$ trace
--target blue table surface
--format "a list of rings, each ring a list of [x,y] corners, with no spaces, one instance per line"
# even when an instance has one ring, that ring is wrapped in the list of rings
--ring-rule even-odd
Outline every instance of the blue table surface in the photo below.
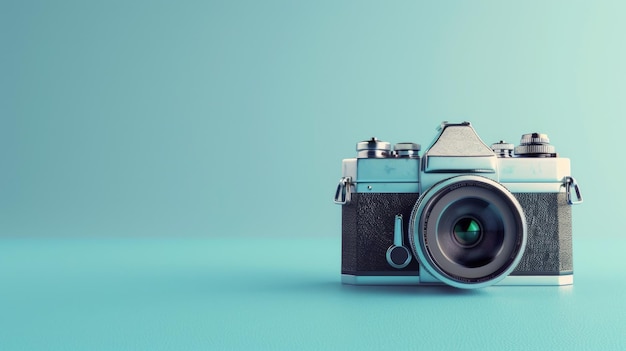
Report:
[[[0,350],[231,350],[371,349],[522,350],[626,350],[626,277],[623,260],[624,239],[575,239],[575,285],[568,287],[493,287],[469,291],[443,287],[374,287],[341,285],[340,280],[340,237],[303,238],[132,238],[0,239]]]

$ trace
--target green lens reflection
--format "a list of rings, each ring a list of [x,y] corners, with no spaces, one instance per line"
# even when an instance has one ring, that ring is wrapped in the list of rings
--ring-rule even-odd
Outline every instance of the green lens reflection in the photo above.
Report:
[[[479,222],[475,219],[466,217],[459,220],[455,225],[453,230],[456,240],[462,245],[467,246],[471,246],[476,244],[480,240],[481,236],[481,227]]]

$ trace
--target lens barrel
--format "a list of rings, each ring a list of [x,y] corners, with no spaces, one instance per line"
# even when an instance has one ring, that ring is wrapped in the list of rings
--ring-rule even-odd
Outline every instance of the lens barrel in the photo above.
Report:
[[[481,176],[465,175],[446,179],[436,184],[421,195],[413,210],[410,222],[409,237],[413,249],[423,267],[431,274],[446,284],[461,288],[476,288],[492,285],[504,278],[516,267],[523,253],[526,243],[526,225],[524,213],[516,198],[502,185],[490,179]]]

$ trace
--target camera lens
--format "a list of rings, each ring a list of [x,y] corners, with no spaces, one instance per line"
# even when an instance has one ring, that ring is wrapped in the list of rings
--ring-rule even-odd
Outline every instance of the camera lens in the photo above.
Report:
[[[479,222],[475,219],[470,217],[463,217],[457,221],[453,228],[453,232],[455,240],[461,245],[465,247],[471,247],[475,245],[480,241],[482,234],[481,226]]]
[[[493,204],[498,200],[489,197],[493,194],[472,190],[470,195],[468,189],[455,192],[454,196],[446,197],[442,201],[450,201],[446,207],[440,210],[437,205],[433,208],[438,212],[431,213],[431,221],[435,227],[432,231],[433,237],[437,244],[431,248],[436,261],[446,272],[453,273],[466,278],[475,277],[475,274],[482,274],[486,272],[478,268],[487,266],[495,260],[505,241],[505,222],[502,218],[506,216],[498,206]],[[448,228],[452,228],[451,232]]]
[[[526,243],[526,227],[525,216],[516,198],[502,185],[490,179],[479,176],[464,175],[446,179],[436,184],[422,194],[415,205],[410,222],[409,237],[412,247],[422,266],[432,275],[447,284],[462,288],[477,288],[494,284],[502,279],[516,267],[523,253]]]

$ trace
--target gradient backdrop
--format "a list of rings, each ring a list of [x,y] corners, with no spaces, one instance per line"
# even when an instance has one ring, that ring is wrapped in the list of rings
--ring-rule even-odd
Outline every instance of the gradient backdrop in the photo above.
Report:
[[[356,142],[374,135],[389,142],[410,141],[429,144],[440,121],[470,120],[487,144],[502,139],[516,143],[523,132],[547,132],[561,155],[572,158],[573,174],[581,184],[587,203],[576,209],[577,236],[620,236],[600,219],[620,215],[618,199],[626,197],[625,187],[619,185],[621,141],[625,126],[626,56],[622,2],[427,2],[181,1],[87,1],[15,1],[1,4],[0,105],[0,157],[3,166],[0,176],[0,234],[4,236],[265,235],[339,235],[339,209],[330,202],[340,173],[340,159],[353,156]]]
[[[1,1],[0,5],[0,237],[8,238],[228,237],[244,242],[250,238],[333,238],[335,243],[340,236],[340,208],[332,203],[342,158],[354,156],[355,142],[374,136],[390,142],[411,141],[429,145],[441,120],[470,121],[487,144],[504,139],[518,144],[520,134],[536,131],[547,133],[561,156],[572,158],[572,171],[581,186],[586,203],[574,209],[576,238],[602,241],[610,246],[623,245],[621,219],[626,189],[621,183],[626,107],[626,3],[619,1],[80,1]]]

